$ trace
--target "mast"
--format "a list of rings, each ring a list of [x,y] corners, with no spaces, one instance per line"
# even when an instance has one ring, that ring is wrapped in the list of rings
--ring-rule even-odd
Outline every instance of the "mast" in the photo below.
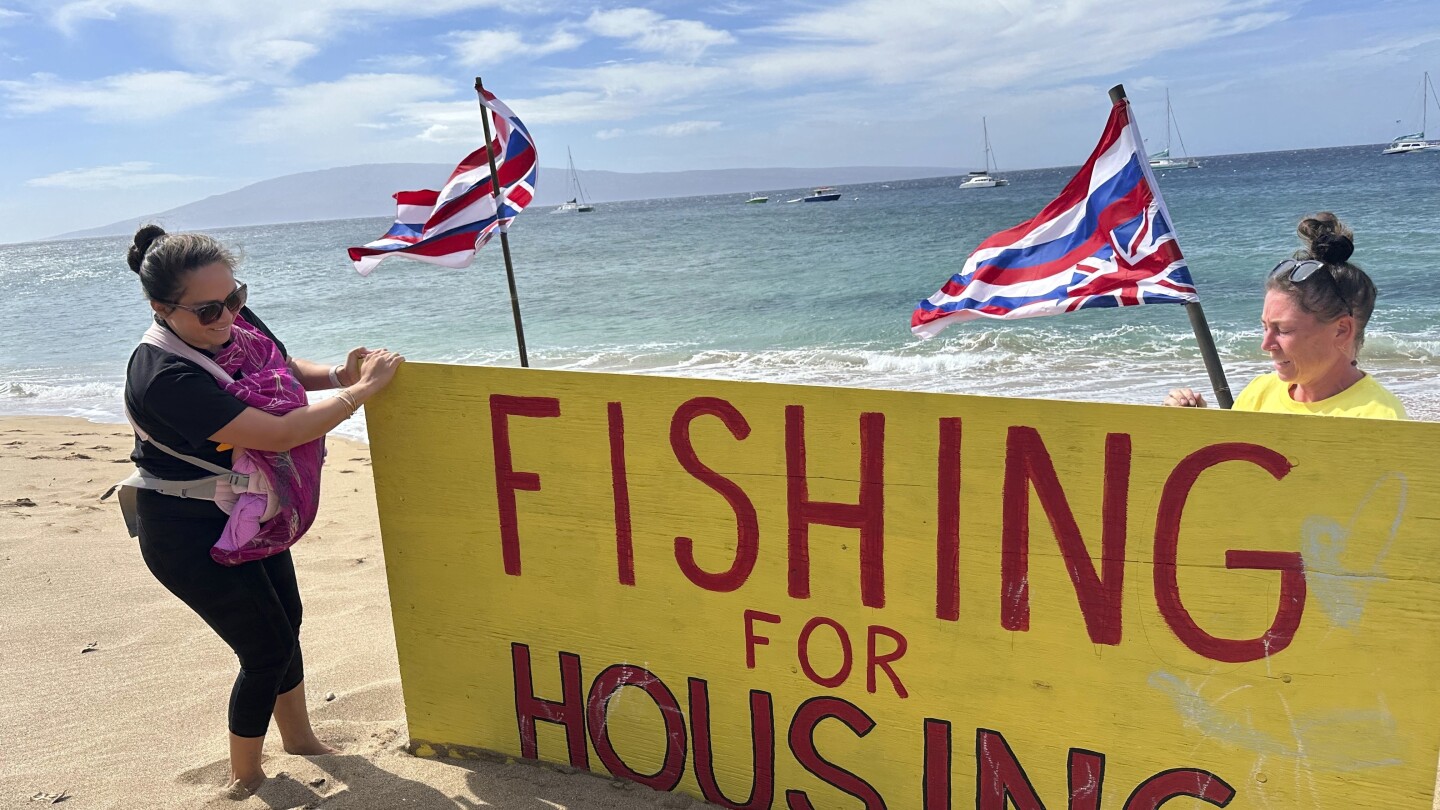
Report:
[[[577,177],[573,162],[573,158],[570,147],[567,144],[567,165],[572,194],[572,202],[578,202],[579,198],[578,189]]]
[[[567,144],[567,158],[571,184],[575,201],[582,205],[587,204],[578,177],[578,173],[574,166],[570,148]]]
[[[985,167],[987,172],[998,172],[998,165],[992,169],[993,158],[990,143],[988,137],[988,126],[986,117],[982,116],[982,129],[984,141],[985,157]]]
[[[1171,132],[1173,117],[1169,91],[1167,86],[1166,95],[1166,101],[1167,105],[1166,116],[1167,126],[1166,153],[1166,157],[1170,157],[1171,139]]]

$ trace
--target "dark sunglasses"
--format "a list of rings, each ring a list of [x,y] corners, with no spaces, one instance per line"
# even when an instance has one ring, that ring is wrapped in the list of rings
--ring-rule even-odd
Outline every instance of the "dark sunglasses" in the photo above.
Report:
[[[1317,260],[1307,260],[1285,259],[1278,263],[1271,271],[1271,276],[1278,276],[1287,274],[1291,282],[1302,283],[1314,276],[1317,271],[1323,269],[1341,303],[1345,306],[1347,314],[1353,316],[1353,309],[1348,300],[1340,288],[1338,281],[1325,263]]]
[[[238,312],[246,303],[248,296],[246,283],[241,282],[232,293],[222,301],[218,300],[207,301],[197,305],[187,305],[171,302],[164,302],[171,306],[189,311],[194,314],[201,325],[210,325],[219,320],[224,310],[228,309],[232,313]]]

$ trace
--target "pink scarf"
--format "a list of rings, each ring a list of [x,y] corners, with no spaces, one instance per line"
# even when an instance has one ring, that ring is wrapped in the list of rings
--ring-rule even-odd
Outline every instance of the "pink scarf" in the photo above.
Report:
[[[211,549],[211,558],[224,565],[236,565],[280,553],[296,542],[310,528],[318,511],[320,475],[325,453],[323,436],[283,452],[238,449],[234,452],[234,470],[262,478],[269,486],[253,486],[238,496],[222,536]],[[292,373],[276,343],[237,314],[230,341],[214,358],[215,363],[232,376],[241,371],[244,376],[220,387],[243,403],[278,416],[308,404],[305,390]]]

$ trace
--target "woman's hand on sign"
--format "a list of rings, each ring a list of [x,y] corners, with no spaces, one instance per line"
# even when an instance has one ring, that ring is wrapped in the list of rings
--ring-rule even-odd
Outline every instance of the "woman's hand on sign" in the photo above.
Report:
[[[356,347],[349,352],[338,376],[341,386],[355,385],[361,379],[361,370],[364,359],[372,351],[364,347]]]
[[[1170,390],[1162,404],[1171,407],[1188,407],[1205,408],[1207,404],[1203,396],[1198,392],[1190,388],[1178,388]]]
[[[360,366],[360,380],[357,385],[366,389],[367,394],[380,390],[390,382],[399,366],[404,360],[402,355],[385,349],[369,350],[357,349],[356,351],[365,351]]]

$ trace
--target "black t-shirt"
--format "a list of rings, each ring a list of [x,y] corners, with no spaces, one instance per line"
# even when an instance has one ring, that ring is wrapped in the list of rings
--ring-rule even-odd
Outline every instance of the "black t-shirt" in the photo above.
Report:
[[[174,450],[229,468],[232,463],[232,450],[222,450],[208,438],[233,420],[249,406],[223,390],[212,374],[195,363],[143,342],[134,351],[128,365],[124,399],[131,416],[147,434]],[[131,459],[151,475],[168,480],[190,480],[205,477],[211,473],[167,454],[137,437]],[[241,315],[274,341],[282,354],[288,358],[285,347],[253,312],[243,307]]]

